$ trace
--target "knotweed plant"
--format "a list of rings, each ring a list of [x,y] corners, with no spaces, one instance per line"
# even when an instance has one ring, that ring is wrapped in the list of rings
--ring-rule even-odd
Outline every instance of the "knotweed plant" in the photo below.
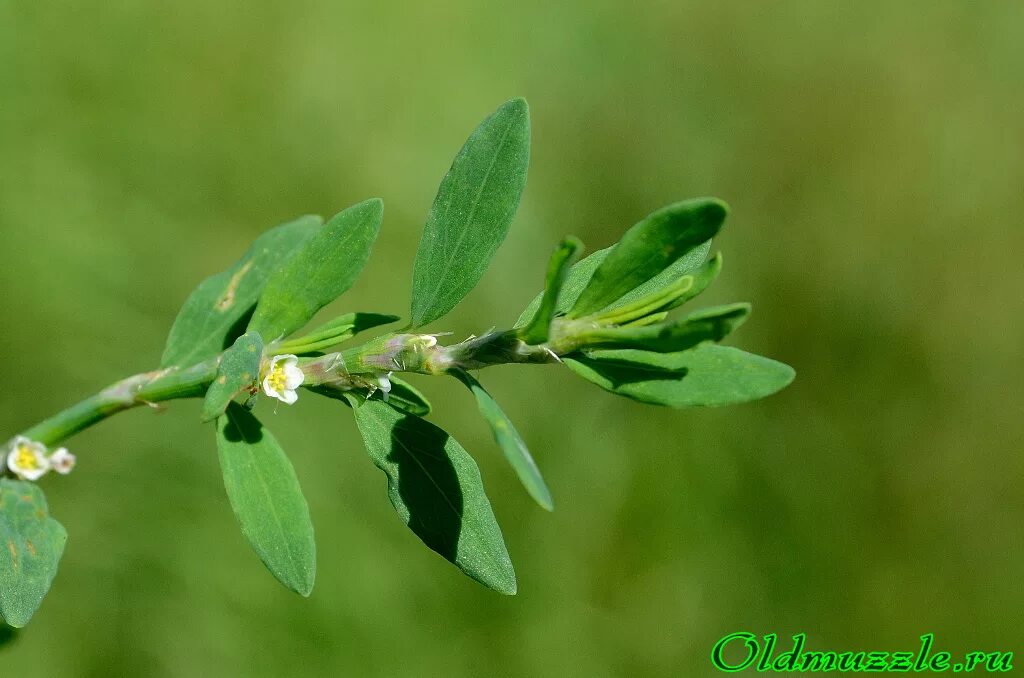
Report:
[[[64,528],[50,516],[39,482],[51,471],[67,475],[76,459],[62,444],[69,437],[121,411],[181,399],[201,399],[201,422],[213,424],[225,489],[242,531],[263,563],[282,584],[305,597],[312,592],[316,567],[313,523],[293,467],[273,435],[252,413],[258,399],[275,399],[288,406],[313,395],[335,399],[353,415],[371,461],[386,475],[388,497],[402,520],[425,544],[479,582],[505,595],[517,592],[516,576],[473,458],[456,440],[427,419],[432,408],[423,394],[403,379],[406,373],[454,378],[465,385],[500,449],[529,494],[543,509],[552,510],[553,499],[523,438],[474,374],[493,365],[531,363],[565,369],[615,395],[667,407],[715,406],[748,401],[774,393],[792,381],[793,371],[786,365],[717,343],[747,319],[748,304],[732,304],[678,314],[674,311],[700,294],[720,274],[721,255],[709,256],[710,242],[726,219],[726,205],[713,198],[686,200],[656,210],[627,230],[616,245],[581,258],[582,244],[570,236],[557,245],[548,265],[544,287],[509,329],[489,330],[460,342],[446,343],[432,325],[452,310],[480,279],[509,228],[526,181],[530,149],[530,124],[527,103],[519,98],[502,105],[475,130],[456,157],[432,204],[413,267],[410,319],[396,330],[381,329],[400,322],[397,316],[363,312],[345,314],[305,331],[315,314],[349,289],[366,264],[382,220],[383,202],[376,198],[351,206],[327,221],[309,215],[268,230],[232,267],[202,282],[187,300],[170,330],[160,368],[124,379],[9,440],[0,487],[0,615],[10,626],[24,626],[35,612],[55,576],[67,537]]]

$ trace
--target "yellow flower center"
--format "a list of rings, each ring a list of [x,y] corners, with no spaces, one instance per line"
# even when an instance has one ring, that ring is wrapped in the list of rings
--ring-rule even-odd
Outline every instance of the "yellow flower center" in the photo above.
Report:
[[[33,470],[37,470],[41,468],[38,458],[34,451],[23,445],[18,448],[15,460],[15,466],[20,469],[28,471]]]
[[[268,377],[269,384],[273,390],[280,392],[286,391],[287,378],[283,366],[278,366],[273,369]]]

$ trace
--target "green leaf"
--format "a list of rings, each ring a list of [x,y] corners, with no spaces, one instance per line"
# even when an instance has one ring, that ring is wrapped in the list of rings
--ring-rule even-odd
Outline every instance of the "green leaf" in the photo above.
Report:
[[[527,344],[534,345],[543,343],[547,341],[551,322],[557,312],[560,293],[569,273],[569,268],[574,262],[582,247],[582,243],[572,236],[565,238],[551,258],[547,273],[545,287],[537,312],[530,324],[519,335]]]
[[[549,511],[554,508],[551,494],[543,479],[539,470],[524,441],[510,420],[493,398],[473,376],[462,370],[453,370],[452,374],[470,389],[476,399],[479,411],[490,426],[495,439],[505,456],[529,494],[540,506]]]
[[[357,312],[344,314],[318,327],[303,338],[304,340],[321,339],[341,335],[351,337],[361,332],[380,326],[392,323],[400,319],[399,316],[385,314]]]
[[[41,489],[32,483],[3,478],[0,482],[0,617],[10,626],[19,628],[25,626],[36,611],[55,577],[67,538],[66,531],[60,523],[49,517],[47,503]]]
[[[252,414],[236,403],[230,403],[224,416],[218,418],[218,452],[228,498],[244,534],[261,560],[276,578],[289,589],[308,597],[314,585],[316,567],[314,534],[308,508],[293,467],[274,438]]]
[[[678,408],[700,406],[721,406],[756,400],[777,392],[792,382],[796,372],[788,365],[734,348],[710,343],[683,352],[666,354],[632,350],[604,350],[564,357],[563,361],[573,372],[610,392],[642,402]]]
[[[421,417],[429,415],[432,409],[430,404],[424,394],[407,382],[393,375],[390,377],[391,389],[388,395],[388,404],[401,411]]]
[[[189,366],[218,355],[244,332],[244,327],[271,274],[290,258],[296,249],[318,230],[323,221],[318,216],[306,216],[271,229],[256,239],[247,253],[229,269],[209,278],[199,285],[184,304],[170,332],[160,367]]]
[[[391,389],[387,399],[388,404],[401,411],[423,417],[431,414],[431,406],[424,394],[407,382],[393,375],[390,377]],[[350,385],[324,383],[308,387],[308,390],[332,399],[348,403],[348,396],[354,392]],[[367,389],[357,389],[356,393],[364,399],[368,396]],[[383,400],[383,391],[375,390],[372,397]]]
[[[663,310],[667,311],[678,307],[701,294],[717,277],[721,270],[723,256],[717,252],[713,257],[691,273],[695,281],[686,293],[680,296]],[[658,286],[654,289],[671,284],[672,280],[663,280],[660,274],[650,282],[658,281]]]
[[[274,341],[291,334],[302,327],[323,307],[337,298],[355,282],[368,259],[373,244],[377,236],[383,214],[383,202],[378,199],[371,199],[350,207],[335,216],[299,249],[291,259],[269,279],[249,326],[249,331],[257,331],[268,341]]]
[[[720,341],[745,321],[750,311],[750,304],[740,303],[706,309],[694,313],[681,320],[643,326],[631,326],[600,328],[585,333],[580,336],[587,348],[627,348],[666,353],[683,351],[706,341]]]
[[[231,401],[258,380],[263,352],[263,341],[257,332],[249,332],[238,339],[231,348],[224,353],[220,361],[217,376],[207,391],[200,418],[204,423],[212,421],[223,414]]]
[[[679,259],[712,238],[719,230],[727,213],[727,205],[715,199],[703,198],[674,203],[653,213],[628,230],[596,269],[590,281],[569,312],[569,317],[579,317],[592,314],[607,307],[663,271]]]
[[[477,465],[460,444],[432,423],[376,400],[359,401],[355,396],[349,395],[356,422],[373,463],[387,475],[389,498],[402,520],[427,546],[453,563],[470,577],[503,594],[514,595],[517,589],[515,575],[499,528],[485,493]]]
[[[636,300],[657,289],[687,274],[693,273],[701,265],[710,249],[710,242],[706,242],[680,258],[652,280],[630,291],[607,308],[613,309]],[[614,246],[594,252],[571,267],[561,289],[556,314],[566,314],[575,303],[588,284],[594,272],[611,252]],[[535,297],[519,317],[514,326],[518,328],[526,325],[534,317],[542,302],[543,292]]]
[[[361,332],[383,325],[392,323],[398,320],[399,316],[371,313],[347,313],[328,322],[303,336],[279,343],[276,349],[276,354],[304,354],[316,352],[344,342]]]
[[[517,208],[526,182],[530,149],[530,126],[528,106],[524,99],[514,99],[502,105],[474,131],[458,154],[440,186],[429,214],[416,257],[413,277],[411,327],[419,327],[445,315],[477,284],[506,235]]]

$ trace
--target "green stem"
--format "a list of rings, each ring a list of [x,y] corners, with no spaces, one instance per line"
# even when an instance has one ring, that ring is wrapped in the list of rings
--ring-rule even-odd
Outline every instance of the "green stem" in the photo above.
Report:
[[[215,377],[219,357],[182,370],[174,369],[138,374],[122,380],[25,431],[23,435],[32,440],[51,446],[117,413],[143,405],[149,405],[175,399],[202,396]]]
[[[328,372],[339,366],[356,374],[377,374],[390,371],[402,371],[433,375],[445,374],[453,367],[472,370],[492,365],[514,363],[549,363],[558,361],[555,344],[531,346],[520,340],[514,331],[488,333],[451,346],[430,346],[424,350],[422,335],[386,335],[370,341],[360,347],[315,359],[303,365],[309,386],[327,382],[332,377]],[[217,374],[220,355],[193,366],[182,369],[176,368],[134,375],[118,382],[25,431],[22,435],[50,447],[122,411],[177,399],[203,397]]]

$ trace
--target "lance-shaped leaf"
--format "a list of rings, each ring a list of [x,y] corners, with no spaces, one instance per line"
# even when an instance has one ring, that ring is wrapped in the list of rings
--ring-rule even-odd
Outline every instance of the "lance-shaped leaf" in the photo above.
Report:
[[[229,403],[237,396],[248,389],[258,380],[263,351],[263,343],[259,333],[249,332],[238,339],[223,355],[219,364],[217,376],[207,391],[201,414],[201,421],[209,422],[224,414]]]
[[[476,400],[479,411],[490,426],[495,439],[507,460],[530,495],[540,506],[549,511],[553,510],[553,498],[534,460],[522,438],[510,420],[493,398],[473,376],[462,370],[453,370],[452,374],[470,389]]]
[[[721,271],[722,256],[719,252],[690,274],[693,278],[693,283],[686,292],[678,297],[669,305],[662,310],[667,311],[678,307],[701,294],[717,277]],[[671,284],[671,280],[662,280],[662,276],[660,275],[650,282],[657,282],[659,286],[654,289]]]
[[[570,317],[586,316],[601,310],[659,274],[679,259],[712,238],[719,230],[727,213],[726,204],[714,199],[704,198],[685,201],[664,207],[648,216],[628,230],[596,269],[588,284],[569,312]]]
[[[336,215],[299,249],[292,258],[269,279],[249,325],[249,330],[258,332],[268,341],[274,341],[290,334],[301,328],[323,307],[337,298],[355,282],[368,259],[373,244],[378,234],[383,212],[383,202],[378,199],[370,199],[349,208]]]
[[[563,361],[573,372],[610,392],[642,402],[678,408],[700,406],[720,406],[752,401],[775,393],[791,383],[795,374],[792,368],[782,363],[735,348],[706,343],[696,348],[678,353],[655,353],[633,350],[603,350],[563,357]]]
[[[19,628],[26,625],[40,605],[56,574],[66,541],[67,535],[63,526],[49,516],[47,503],[41,489],[34,484],[5,478],[0,480],[0,617],[10,626]]]
[[[310,595],[314,584],[316,567],[314,534],[308,508],[293,467],[274,438],[251,413],[237,403],[230,403],[224,416],[218,418],[218,452],[228,498],[245,536],[261,560],[276,578],[288,588],[303,596]]]
[[[694,313],[684,319],[651,325],[601,328],[585,333],[581,337],[587,348],[631,348],[663,353],[672,353],[686,350],[706,341],[720,341],[745,321],[750,311],[750,304],[740,303],[706,309]]]
[[[298,247],[316,232],[324,221],[318,216],[306,216],[273,228],[255,240],[248,252],[229,269],[202,282],[185,303],[170,332],[161,363],[161,367],[188,366],[216,356],[244,332],[244,327],[271,274],[290,258]]]
[[[387,475],[389,498],[404,523],[430,548],[449,560],[470,577],[503,594],[512,595],[517,591],[515,574],[501,533],[484,490],[478,467],[461,445],[440,428],[414,415],[402,412],[381,401],[370,400],[361,401],[351,394],[347,397],[354,410],[356,422],[373,463]]]
[[[278,353],[293,353],[300,354],[316,352],[343,342],[366,330],[383,325],[392,323],[398,320],[399,316],[371,313],[349,313],[338,317],[313,330],[307,334],[279,344],[277,348]]]
[[[704,261],[710,248],[710,242],[705,242],[687,254],[681,257],[652,280],[628,292],[613,303],[607,307],[613,309],[636,300],[657,289],[670,283],[687,274],[694,274]],[[561,289],[556,314],[565,314],[576,302],[580,295],[587,286],[595,270],[611,252],[614,247],[609,247],[592,253],[571,267]],[[534,317],[542,302],[543,292],[535,297],[519,317],[514,326],[517,328],[525,326]]]
[[[515,99],[502,105],[474,131],[458,154],[441,184],[430,211],[415,260],[413,278],[411,323],[413,327],[422,326],[448,313],[479,281],[506,234],[516,211],[526,182],[530,149],[530,127],[528,107],[524,99]]]
[[[560,294],[570,269],[582,247],[582,243],[572,236],[565,238],[551,258],[546,277],[545,289],[535,315],[530,323],[520,334],[523,340],[528,344],[534,345],[543,343],[547,341],[551,322],[557,312]]]

